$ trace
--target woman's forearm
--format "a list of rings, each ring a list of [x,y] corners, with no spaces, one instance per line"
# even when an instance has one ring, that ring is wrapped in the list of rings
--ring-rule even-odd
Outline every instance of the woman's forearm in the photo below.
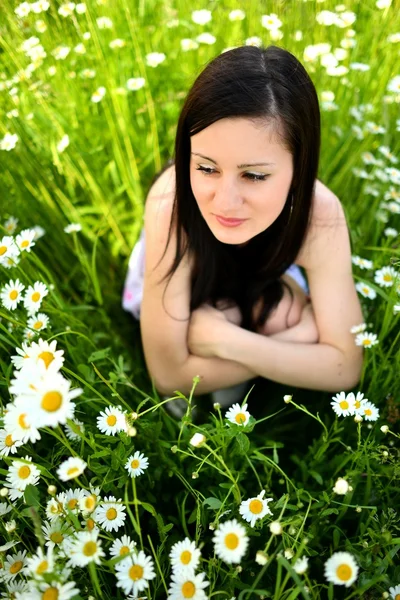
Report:
[[[350,389],[359,381],[362,363],[362,355],[356,351],[351,359],[347,357],[338,349],[330,345],[318,343],[293,343],[259,335],[237,327],[227,327],[224,335],[216,349],[217,356],[226,360],[232,360],[240,363],[254,372],[259,376],[292,386],[310,389],[329,391],[338,391]]]

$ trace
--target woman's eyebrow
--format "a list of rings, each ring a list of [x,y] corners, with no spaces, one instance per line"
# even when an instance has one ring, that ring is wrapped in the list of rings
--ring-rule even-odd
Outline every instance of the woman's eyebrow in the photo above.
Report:
[[[259,162],[255,163],[252,163],[237,165],[238,170],[239,169],[257,166],[275,166],[275,163]],[[215,161],[209,157],[203,155],[198,153],[192,152],[191,154],[198,156],[206,160],[208,160],[216,165],[217,165],[216,161]]]

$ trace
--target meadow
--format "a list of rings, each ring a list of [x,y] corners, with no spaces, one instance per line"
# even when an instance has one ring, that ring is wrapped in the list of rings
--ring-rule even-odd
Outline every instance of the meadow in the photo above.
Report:
[[[19,3],[4,0],[0,28],[0,598],[20,600],[222,599],[325,600],[400,598],[400,349],[400,14],[396,0],[288,1],[216,0],[188,5],[180,0],[100,0],[77,4],[43,0]],[[143,225],[144,201],[154,176],[172,155],[177,120],[186,92],[209,60],[236,45],[272,45],[284,46],[304,64],[316,87],[321,106],[322,140],[319,178],[339,197],[345,210],[351,238],[354,281],[362,304],[364,323],[353,323],[354,343],[364,347],[363,372],[356,390],[333,394],[297,389],[266,381],[228,411],[212,401],[211,395],[195,396],[196,376],[190,395],[175,391],[188,407],[181,420],[171,415],[146,372],[138,322],[121,308],[122,290],[131,251]]]

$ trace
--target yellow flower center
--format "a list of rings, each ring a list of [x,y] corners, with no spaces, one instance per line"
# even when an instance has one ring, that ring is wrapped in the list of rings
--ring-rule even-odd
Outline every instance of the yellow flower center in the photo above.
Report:
[[[18,471],[18,475],[20,479],[27,479],[31,473],[31,469],[27,465],[23,465]]]
[[[122,546],[119,552],[120,557],[121,556],[129,553],[130,552],[130,548],[127,546]]]
[[[43,327],[43,322],[41,321],[36,321],[33,326],[33,329],[37,329],[37,330],[41,329],[42,325]]]
[[[141,579],[143,577],[144,569],[139,565],[134,564],[129,570],[129,576],[133,581],[137,581]]]
[[[116,424],[117,420],[116,416],[114,415],[109,415],[107,418],[107,424],[110,426],[114,426]]]
[[[361,404],[361,402],[357,400],[355,403],[355,407],[356,409],[360,408]]]
[[[347,564],[342,564],[337,567],[336,572],[338,578],[342,581],[348,581],[352,575],[352,571],[351,567]]]
[[[192,581],[186,581],[182,586],[181,590],[184,598],[193,598],[196,592],[196,588]]]
[[[15,300],[18,296],[18,292],[16,290],[12,290],[9,295],[9,297],[11,300]]]
[[[263,507],[263,503],[258,499],[253,499],[249,504],[249,510],[254,514],[260,514],[262,511]]]
[[[349,405],[347,401],[345,400],[344,400],[339,403],[340,407],[344,410],[349,408]]]
[[[372,410],[368,408],[364,410],[364,414],[368,416],[371,416],[372,414]]]
[[[95,498],[91,495],[86,498],[84,503],[87,510],[91,510],[94,508],[95,504]]]
[[[187,550],[186,550],[182,552],[181,555],[180,559],[182,563],[186,565],[190,563],[192,556],[191,552]]]
[[[42,596],[42,600],[58,600],[59,596],[59,593],[57,589],[53,587],[50,587],[46,589]]]
[[[88,530],[91,531],[93,530],[95,526],[95,521],[91,518],[87,520],[86,525]]]
[[[400,600],[400,594],[396,594],[395,599],[393,600]]]
[[[8,434],[5,439],[5,444],[8,448],[9,447],[13,446],[14,442],[12,438],[12,434]]]
[[[239,424],[244,424],[246,420],[246,416],[242,413],[238,413],[235,417],[235,421]]]
[[[21,244],[21,248],[25,248],[29,246],[29,242],[28,240],[24,240]]]
[[[7,247],[5,246],[0,246],[0,256],[6,253],[7,249]]]
[[[78,503],[78,500],[75,498],[71,498],[73,499],[70,499],[67,505],[70,510],[71,510],[75,509]]]
[[[230,533],[225,536],[225,544],[228,549],[232,550],[236,549],[239,544],[239,540],[238,536],[234,533]]]
[[[389,282],[393,280],[393,279],[392,275],[388,274],[386,274],[383,276],[383,280],[387,282]]]
[[[69,477],[73,476],[78,473],[79,473],[79,471],[78,467],[73,467],[69,469],[68,468],[67,474]]]
[[[35,573],[40,574],[48,570],[48,564],[47,560],[43,560],[38,566]]]
[[[117,512],[115,508],[109,508],[106,513],[106,518],[111,521],[116,519],[117,515]]]
[[[64,537],[61,532],[54,532],[49,535],[51,541],[56,544],[60,544],[64,539]]]
[[[15,574],[19,572],[22,568],[23,566],[23,562],[21,561],[17,561],[13,563],[10,568],[10,572],[11,574]]]
[[[83,548],[83,554],[86,556],[92,556],[96,553],[97,549],[97,545],[96,542],[92,541],[90,541],[86,543]]]
[[[26,414],[27,413],[23,413],[19,415],[18,420],[18,424],[21,428],[25,429],[29,429],[30,428],[29,424],[28,426],[25,420]]]
[[[371,344],[371,340],[368,338],[367,338],[363,340],[363,345],[366,346],[370,346]]]
[[[369,288],[365,287],[363,287],[363,292],[366,294],[370,293],[369,292]]]
[[[54,354],[51,352],[45,351],[38,355],[38,358],[42,359],[44,362],[46,366],[46,368],[48,368],[50,363],[54,360]]]
[[[34,302],[38,302],[40,300],[41,296],[39,292],[34,292],[31,297],[32,301]]]
[[[135,459],[131,461],[131,466],[133,469],[137,469],[139,466],[139,461],[136,459]]]
[[[57,391],[49,391],[51,392],[46,392],[42,398],[41,407],[44,410],[50,412],[54,412],[60,409],[63,400],[63,396]]]

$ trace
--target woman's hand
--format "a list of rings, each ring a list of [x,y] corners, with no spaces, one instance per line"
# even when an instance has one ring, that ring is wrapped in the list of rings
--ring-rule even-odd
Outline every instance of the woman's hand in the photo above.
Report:
[[[188,334],[188,348],[190,353],[205,358],[217,357],[216,349],[219,340],[223,339],[224,331],[233,324],[237,324],[238,318],[241,322],[241,314],[237,307],[221,310],[213,307],[209,304],[205,303],[192,312],[189,325]]]
[[[308,343],[319,343],[319,333],[313,310],[312,304],[308,303],[303,309],[299,323],[292,329],[296,331],[296,335],[299,342]]]

